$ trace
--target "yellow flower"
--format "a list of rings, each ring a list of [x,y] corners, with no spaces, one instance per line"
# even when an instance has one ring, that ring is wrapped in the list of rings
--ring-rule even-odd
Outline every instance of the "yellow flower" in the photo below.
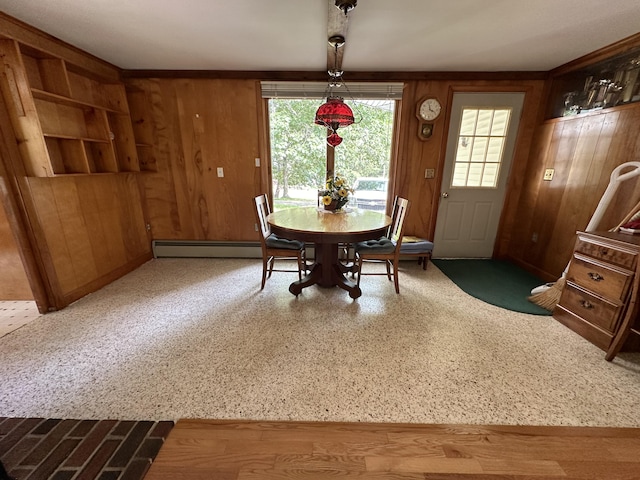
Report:
[[[342,197],[346,197],[348,194],[348,190],[344,188],[341,188],[338,192],[338,194]]]
[[[330,205],[332,201],[333,200],[331,196],[327,195],[326,195],[322,197],[322,201],[324,205]]]
[[[338,187],[342,186],[344,182],[342,178],[336,177],[335,184],[336,187]]]

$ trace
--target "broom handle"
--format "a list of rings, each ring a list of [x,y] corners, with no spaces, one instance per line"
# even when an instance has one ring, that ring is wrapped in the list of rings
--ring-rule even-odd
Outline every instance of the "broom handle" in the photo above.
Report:
[[[640,211],[640,202],[638,202],[633,208],[617,226],[613,229],[611,231],[615,232],[619,231],[620,227],[629,221],[634,215]]]

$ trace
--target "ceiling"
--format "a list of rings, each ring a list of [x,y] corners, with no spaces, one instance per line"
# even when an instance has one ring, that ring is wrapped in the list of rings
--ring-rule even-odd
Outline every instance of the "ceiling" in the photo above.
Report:
[[[215,70],[250,71],[325,71],[327,64],[327,24],[333,0],[0,0],[0,10],[124,69]],[[347,76],[348,71],[374,72],[495,71],[546,71],[640,31],[640,0],[423,0],[361,0],[348,16],[348,32],[342,65]]]

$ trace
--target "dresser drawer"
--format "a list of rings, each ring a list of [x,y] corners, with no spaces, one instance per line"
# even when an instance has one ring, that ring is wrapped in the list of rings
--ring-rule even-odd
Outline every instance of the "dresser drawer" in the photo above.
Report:
[[[591,241],[580,235],[576,243],[575,251],[610,264],[616,265],[625,269],[634,270],[636,264],[637,256],[636,252],[631,251],[627,251],[610,246]]]
[[[579,286],[569,281],[563,290],[559,304],[566,309],[572,312],[589,323],[597,326],[609,332],[613,332],[616,326],[623,304],[610,302],[602,298],[593,295]]]
[[[633,272],[600,262],[580,254],[575,253],[570,265],[567,275],[568,280],[598,295],[613,301],[625,301],[627,293],[633,278]]]

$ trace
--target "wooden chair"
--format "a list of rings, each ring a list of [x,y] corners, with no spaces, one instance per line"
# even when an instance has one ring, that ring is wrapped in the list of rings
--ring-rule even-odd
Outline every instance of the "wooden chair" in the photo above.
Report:
[[[370,240],[363,242],[359,242],[355,244],[355,254],[357,265],[357,285],[360,286],[360,279],[363,274],[362,269],[363,261],[383,261],[386,266],[386,274],[391,281],[391,267],[393,267],[393,274],[396,293],[399,294],[398,266],[403,235],[404,222],[410,202],[406,199],[397,196],[392,213],[392,222],[389,228],[387,235],[376,240]],[[382,275],[385,273],[367,273],[364,275]]]
[[[434,246],[432,242],[425,239],[409,236],[403,236],[403,241],[401,245],[400,254],[403,257],[409,256],[418,257],[418,264],[423,266],[423,270],[427,270],[427,265],[431,257]]]
[[[269,225],[267,221],[267,216],[271,213],[269,204],[266,193],[255,197],[256,214],[260,232],[260,240],[261,244],[263,265],[261,289],[264,289],[267,277],[271,277],[272,272],[294,272],[297,270],[285,269],[275,269],[274,264],[276,259],[297,259],[298,269],[297,269],[299,280],[302,280],[302,272],[306,270],[306,252],[304,242],[279,237],[272,233]]]

